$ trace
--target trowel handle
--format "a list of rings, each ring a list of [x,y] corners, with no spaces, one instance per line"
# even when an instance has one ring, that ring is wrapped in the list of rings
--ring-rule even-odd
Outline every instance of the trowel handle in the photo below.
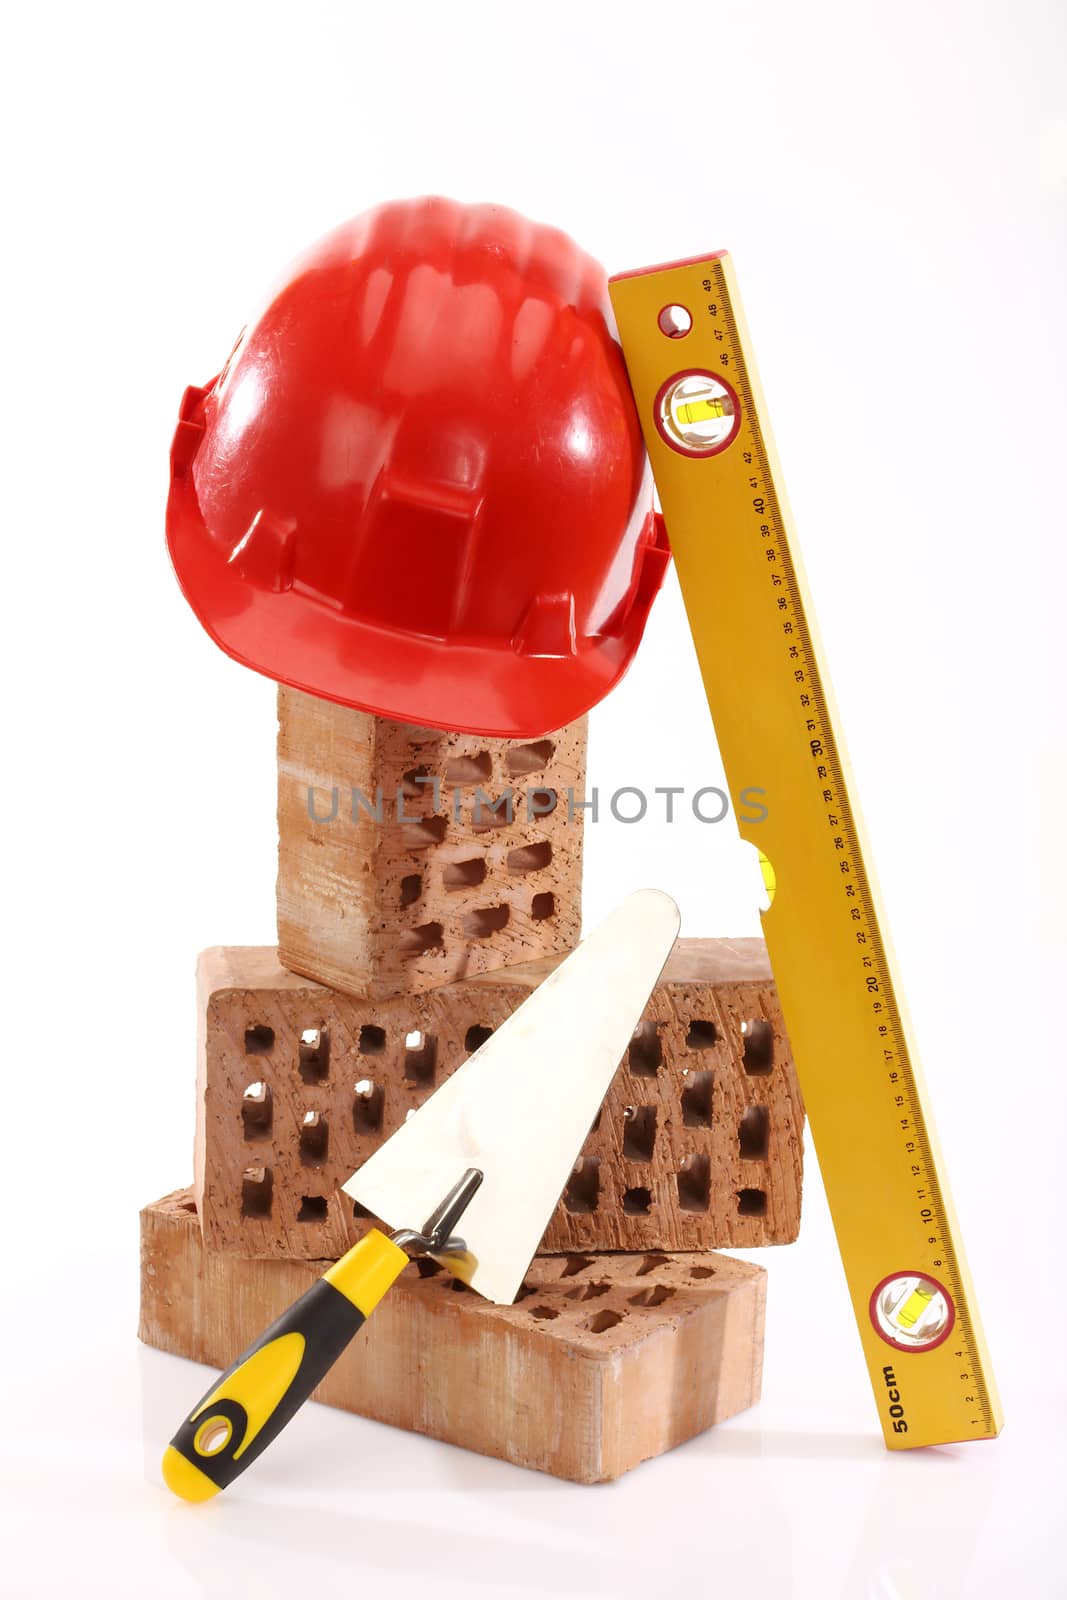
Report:
[[[185,1420],[165,1452],[162,1465],[164,1481],[181,1498],[194,1502],[206,1500],[230,1484],[273,1440],[318,1385],[410,1259],[405,1251],[378,1230],[372,1230],[284,1313],[213,1385]]]

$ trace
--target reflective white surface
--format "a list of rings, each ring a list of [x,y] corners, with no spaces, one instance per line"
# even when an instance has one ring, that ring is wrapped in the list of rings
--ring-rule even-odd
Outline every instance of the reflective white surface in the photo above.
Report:
[[[770,1270],[766,1372],[762,1404],[608,1486],[571,1485],[316,1405],[306,1407],[264,1457],[227,1493],[202,1508],[181,1504],[161,1485],[160,1450],[207,1379],[207,1370],[135,1344],[134,1240],[126,1257],[90,1257],[77,1264],[62,1306],[41,1268],[29,1275],[20,1304],[85,1309],[78,1336],[44,1315],[6,1400],[2,1468],[7,1524],[4,1559],[13,1594],[226,1595],[514,1596],[579,1599],[698,1593],[839,1600],[1002,1600],[1005,1594],[1040,1597],[1062,1592],[1063,1384],[1056,1372],[1026,1358],[987,1274],[1008,1425],[998,1441],[891,1455],[883,1447],[847,1307],[817,1176],[809,1183],[804,1247],[758,1253]],[[802,1308],[818,1303],[820,1323],[805,1323]]]

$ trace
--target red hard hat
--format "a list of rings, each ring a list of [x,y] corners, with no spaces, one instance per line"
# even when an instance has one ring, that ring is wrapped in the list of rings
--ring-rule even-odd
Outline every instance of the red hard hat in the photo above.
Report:
[[[167,542],[182,589],[209,634],[234,658],[286,684],[401,721],[504,737],[533,737],[579,716],[606,694],[629,665],[669,558],[621,351],[610,330],[605,271],[566,236],[504,209],[428,198],[384,205],[336,228],[294,263],[211,385],[186,390],[172,449]]]

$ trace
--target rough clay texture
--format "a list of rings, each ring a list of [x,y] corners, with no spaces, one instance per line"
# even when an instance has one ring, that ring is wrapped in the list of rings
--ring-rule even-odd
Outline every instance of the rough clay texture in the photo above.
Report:
[[[586,718],[538,741],[495,740],[394,723],[284,687],[279,690],[278,783],[279,867],[277,886],[278,953],[283,966],[339,990],[375,998],[414,993],[504,966],[570,950],[579,938]]]
[[[766,1274],[759,1268],[724,1256],[631,1254],[602,1257],[576,1255],[535,1258],[515,1306],[495,1307],[426,1261],[408,1267],[315,1394],[322,1402],[569,1480],[588,1483],[610,1480],[758,1401],[761,1382]],[[188,1189],[149,1206],[141,1213],[141,1339],[150,1346],[223,1368],[311,1284],[323,1264],[250,1260],[206,1251]]]
[[[200,1031],[195,1162],[196,1198],[208,1247],[252,1257],[329,1258],[341,1254],[369,1225],[339,1188],[386,1137],[502,1022],[557,963],[543,960],[411,996],[372,1001],[337,993],[286,971],[270,947],[218,947],[202,954],[198,969]],[[680,940],[649,1003],[542,1242],[542,1250],[691,1250],[787,1243],[797,1236],[801,1209],[803,1113],[801,1097],[762,940]]]

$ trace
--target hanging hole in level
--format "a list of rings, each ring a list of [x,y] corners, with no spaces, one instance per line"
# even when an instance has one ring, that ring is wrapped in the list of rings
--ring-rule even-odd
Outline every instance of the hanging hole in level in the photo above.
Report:
[[[682,338],[690,332],[693,324],[692,316],[686,307],[673,302],[663,307],[657,316],[657,323],[660,330],[665,336],[674,339]]]

